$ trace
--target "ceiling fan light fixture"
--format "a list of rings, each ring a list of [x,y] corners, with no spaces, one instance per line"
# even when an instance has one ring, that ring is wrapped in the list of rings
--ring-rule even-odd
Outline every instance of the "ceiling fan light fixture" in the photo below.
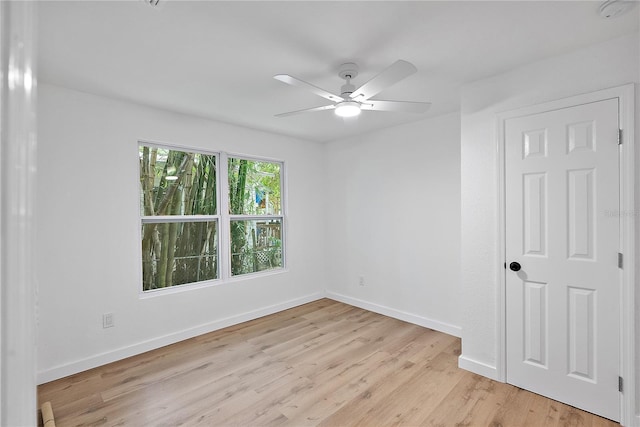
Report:
[[[353,101],[344,101],[337,104],[335,108],[335,115],[342,117],[353,117],[359,115],[361,112],[360,103]]]

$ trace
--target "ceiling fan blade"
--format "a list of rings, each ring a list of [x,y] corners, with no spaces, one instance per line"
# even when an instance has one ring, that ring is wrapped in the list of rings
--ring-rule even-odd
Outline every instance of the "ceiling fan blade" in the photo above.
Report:
[[[339,102],[343,100],[341,96],[333,94],[323,89],[301,80],[286,74],[281,74],[273,76],[275,79],[287,84],[300,87],[305,88],[315,94],[322,97],[330,100],[334,102]]]
[[[416,113],[425,113],[430,107],[432,103],[426,102],[392,101],[379,100],[368,100],[360,106],[362,110],[385,111]]]
[[[316,107],[312,108],[294,111],[290,112],[282,113],[275,115],[275,117],[285,117],[304,113],[311,112],[321,111],[326,110],[335,109],[335,105],[328,105],[326,106]]]
[[[398,60],[390,66],[364,84],[349,96],[353,99],[361,102],[370,98],[377,94],[387,87],[389,87],[417,71],[416,67],[412,64],[403,60]]]

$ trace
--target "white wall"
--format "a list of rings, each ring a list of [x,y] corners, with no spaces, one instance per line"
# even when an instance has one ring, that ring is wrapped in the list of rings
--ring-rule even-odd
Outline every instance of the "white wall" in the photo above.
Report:
[[[218,328],[319,298],[324,288],[324,225],[326,212],[324,200],[325,152],[323,145],[107,99],[54,86],[42,85],[39,92],[39,161],[37,199],[37,274],[39,282],[39,330],[38,355],[39,381],[43,382]],[[138,173],[138,139],[179,144],[190,147],[262,156],[284,160],[288,177],[288,227],[287,272],[148,298],[140,298],[140,264]],[[102,329],[102,313],[114,312],[115,328]]]
[[[461,182],[462,194],[461,239],[461,296],[462,354],[461,365],[487,376],[497,378],[496,363],[498,340],[497,320],[501,307],[497,306],[498,274],[502,272],[497,245],[497,203],[496,114],[526,106],[639,81],[639,35],[635,34],[531,64],[503,74],[466,85],[461,92]]]
[[[327,288],[329,297],[459,336],[459,323],[460,177],[459,114],[455,113],[332,142],[327,145],[328,197],[324,211],[327,216]],[[359,276],[364,276],[365,286],[359,286]]]

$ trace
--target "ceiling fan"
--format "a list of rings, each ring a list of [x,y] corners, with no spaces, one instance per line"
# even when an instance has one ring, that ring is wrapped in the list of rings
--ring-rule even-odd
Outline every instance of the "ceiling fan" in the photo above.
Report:
[[[420,113],[426,112],[432,103],[426,102],[392,101],[370,99],[381,91],[418,71],[414,65],[404,60],[398,60],[386,69],[356,89],[350,81],[358,75],[358,66],[353,63],[341,64],[338,75],[347,82],[341,87],[340,95],[334,94],[304,81],[286,74],[279,74],[274,76],[275,79],[290,85],[304,88],[317,95],[332,101],[332,104],[323,106],[278,114],[275,117],[284,117],[304,113],[328,110],[334,110],[335,114],[341,117],[351,117],[359,115],[362,110]]]

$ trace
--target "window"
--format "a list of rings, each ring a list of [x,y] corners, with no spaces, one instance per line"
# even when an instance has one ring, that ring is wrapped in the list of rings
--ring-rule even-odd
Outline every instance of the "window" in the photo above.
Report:
[[[217,212],[218,201],[216,155],[182,151],[173,149],[141,145],[139,149],[140,167],[140,194],[142,237],[142,278],[144,291],[215,279],[219,277],[218,241],[219,219]]]
[[[281,164],[279,163],[229,157],[228,162],[229,203],[230,223],[231,275],[239,275],[283,267],[282,236],[283,217],[282,212],[281,181]]]
[[[139,147],[142,269],[142,290],[148,291],[283,268],[283,236],[282,163],[271,161],[192,151],[141,143]],[[221,176],[227,177],[222,188],[228,189],[227,197],[220,197],[220,181]]]

